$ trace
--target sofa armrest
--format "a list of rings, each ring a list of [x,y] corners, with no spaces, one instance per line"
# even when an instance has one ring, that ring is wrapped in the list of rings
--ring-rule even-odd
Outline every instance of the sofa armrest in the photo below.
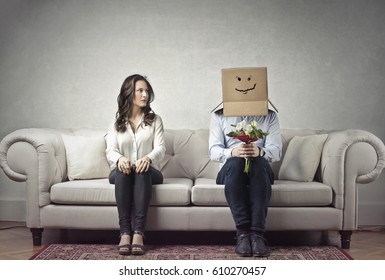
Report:
[[[356,223],[357,194],[356,183],[365,184],[372,182],[378,178],[385,166],[385,145],[380,139],[368,131],[360,130],[344,130],[330,133],[323,149],[321,163],[321,178],[323,182],[333,188],[335,195],[333,203],[336,208],[344,209],[345,215],[344,221],[351,226]]]
[[[6,175],[11,179],[18,182],[26,182],[26,198],[27,206],[32,204],[38,206],[43,206],[50,203],[49,191],[51,186],[66,179],[67,174],[65,150],[60,131],[53,129],[41,129],[34,128],[30,129],[23,129],[17,130],[7,135],[0,143],[0,165]]]

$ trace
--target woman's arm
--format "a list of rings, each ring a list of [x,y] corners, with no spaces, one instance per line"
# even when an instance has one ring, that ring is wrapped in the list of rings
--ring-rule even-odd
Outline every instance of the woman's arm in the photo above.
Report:
[[[119,158],[123,156],[119,150],[119,146],[117,138],[117,132],[115,128],[114,123],[113,123],[109,126],[108,131],[108,133],[106,139],[106,155],[107,159],[112,167],[116,167],[117,162]]]
[[[163,123],[161,117],[157,115],[154,121],[154,129],[153,134],[154,132],[153,143],[153,149],[147,156],[151,161],[152,163],[160,161],[164,156],[166,150],[164,138],[164,132]]]

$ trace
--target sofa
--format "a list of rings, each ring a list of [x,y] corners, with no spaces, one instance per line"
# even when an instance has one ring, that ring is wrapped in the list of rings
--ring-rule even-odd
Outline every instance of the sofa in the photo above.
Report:
[[[105,155],[105,142],[106,130],[86,128],[66,129],[30,128],[16,130],[3,138],[0,144],[0,166],[8,177],[17,182],[22,182],[21,187],[25,187],[26,196],[26,225],[32,231],[33,246],[41,246],[44,228],[100,230],[118,230],[117,209],[115,205],[114,185],[109,184],[107,177],[111,169]],[[377,179],[385,165],[385,147],[383,142],[370,132],[361,130],[350,130],[332,131],[309,129],[281,129],[283,148],[281,161],[271,164],[275,177],[266,224],[267,231],[339,231],[341,238],[341,247],[346,249],[350,247],[351,235],[357,228],[357,184],[367,184]],[[208,153],[209,129],[165,129],[166,155],[156,167],[160,169],[164,176],[164,183],[153,187],[153,193],[147,221],[147,231],[235,231],[235,226],[224,195],[224,186],[216,184],[215,179],[220,165],[210,160]]]

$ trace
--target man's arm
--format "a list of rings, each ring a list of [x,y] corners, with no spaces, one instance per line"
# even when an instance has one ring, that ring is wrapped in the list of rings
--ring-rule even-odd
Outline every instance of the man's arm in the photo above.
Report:
[[[219,113],[213,113],[211,117],[210,124],[209,147],[209,153],[211,160],[221,162],[223,162],[231,156],[231,148],[226,148],[225,141],[226,141],[225,136],[223,130],[223,119]]]

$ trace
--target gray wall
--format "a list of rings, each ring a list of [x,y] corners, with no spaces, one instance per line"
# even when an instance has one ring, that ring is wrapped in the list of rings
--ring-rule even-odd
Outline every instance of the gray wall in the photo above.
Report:
[[[84,127],[105,128],[115,115],[116,99],[121,83],[126,76],[137,72],[148,76],[156,92],[156,98],[153,109],[162,116],[166,128],[207,128],[211,110],[221,101],[220,69],[229,67],[268,66],[269,96],[279,110],[282,128],[348,129],[353,128],[369,130],[385,142],[384,120],[385,90],[385,0],[326,1],[277,0],[255,1],[250,0],[132,1],[0,0],[0,138],[16,129],[30,127]],[[385,225],[385,177],[383,173],[377,182],[359,187],[359,224],[364,225]],[[24,194],[23,184],[13,182],[0,172],[0,220],[24,220],[23,206]]]

